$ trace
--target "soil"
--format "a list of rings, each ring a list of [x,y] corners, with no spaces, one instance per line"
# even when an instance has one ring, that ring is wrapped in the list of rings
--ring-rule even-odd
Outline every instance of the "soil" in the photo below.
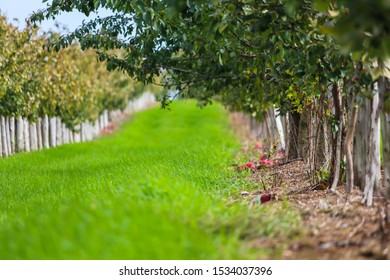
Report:
[[[300,213],[303,228],[301,236],[292,240],[281,240],[262,238],[246,241],[248,246],[252,248],[265,249],[276,254],[268,257],[275,259],[390,259],[390,210],[389,201],[380,195],[375,196],[373,206],[369,207],[361,202],[364,193],[359,189],[355,187],[347,198],[343,185],[339,185],[336,191],[332,192],[326,184],[313,182],[308,173],[308,166],[302,161],[285,162],[282,157],[277,158],[273,156],[272,161],[278,161],[279,165],[267,166],[263,165],[258,161],[252,161],[256,166],[248,180],[260,185],[269,185],[268,191],[243,192],[241,197],[249,203],[265,193],[271,193],[272,199],[268,203],[281,204],[283,198]],[[243,120],[236,116],[234,120],[236,127],[242,127]],[[247,139],[244,128],[240,133],[241,139]]]

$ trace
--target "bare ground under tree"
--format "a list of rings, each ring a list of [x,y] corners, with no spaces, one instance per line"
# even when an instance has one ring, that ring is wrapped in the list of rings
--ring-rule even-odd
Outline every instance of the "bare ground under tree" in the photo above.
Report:
[[[290,205],[300,213],[303,228],[300,236],[287,240],[281,240],[277,238],[257,238],[245,241],[247,246],[254,249],[264,249],[271,252],[270,258],[293,259],[390,259],[390,211],[389,202],[380,196],[374,196],[373,206],[368,207],[361,202],[363,195],[362,190],[354,188],[346,201],[345,185],[339,185],[335,192],[331,191],[328,187],[322,184],[313,184],[307,172],[308,166],[302,161],[294,161],[286,164],[271,166],[261,166],[259,162],[253,161],[258,168],[246,179],[260,186],[257,190],[249,194],[244,188],[241,198],[248,202],[248,207],[264,192],[270,193],[273,199],[266,203],[271,203],[280,208],[285,199]],[[243,127],[242,121],[235,116],[232,120],[233,128],[243,140],[247,138],[247,133]],[[265,191],[263,185],[268,185],[269,189]]]

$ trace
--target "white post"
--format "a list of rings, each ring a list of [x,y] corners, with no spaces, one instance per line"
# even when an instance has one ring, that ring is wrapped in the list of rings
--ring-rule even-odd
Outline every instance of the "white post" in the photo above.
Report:
[[[69,129],[69,143],[74,143],[74,132],[73,131]]]
[[[57,146],[62,144],[62,132],[63,132],[61,120],[59,117],[56,117],[56,142]]]
[[[49,142],[49,120],[47,115],[46,114],[42,120],[42,136],[43,148],[48,148],[50,147]]]
[[[32,123],[29,125],[30,137],[31,141],[30,142],[30,147],[32,151],[37,150],[38,148],[38,139],[36,123]]]
[[[55,117],[51,117],[50,119],[49,117],[49,143],[50,147],[55,147],[56,145],[56,119]]]
[[[99,134],[100,129],[99,124],[99,117],[96,121],[95,119],[94,130],[94,137],[98,136]]]
[[[8,157],[8,151],[6,133],[5,121],[5,117],[3,116],[1,116],[0,127],[1,125],[1,133],[2,151],[2,156],[4,157]]]
[[[106,109],[103,113],[105,126],[107,127],[109,123],[109,119],[108,112]]]
[[[73,133],[74,141],[75,143],[79,143],[81,139],[80,138],[80,125],[78,125],[74,128],[77,130]]]
[[[19,152],[23,151],[24,149],[24,136],[23,132],[24,128],[24,124],[23,120],[21,116],[19,116],[16,121],[16,151]]]
[[[31,150],[30,147],[30,138],[29,127],[29,123],[27,119],[22,120],[24,121],[24,133],[25,147],[25,151],[28,152]]]
[[[15,119],[16,118],[12,117],[9,119],[10,133],[10,139],[11,147],[11,151],[13,154],[16,153],[15,148]]]
[[[1,124],[1,120],[0,122],[0,157],[2,157],[2,137]]]
[[[279,134],[280,140],[280,145],[283,150],[285,150],[285,139],[284,132],[280,115],[277,114],[277,111],[275,105],[274,108],[274,113],[276,122],[276,126]]]
[[[381,172],[380,165],[380,136],[379,131],[380,127],[379,120],[380,113],[379,102],[379,97],[378,86],[377,81],[374,85],[374,90],[373,97],[371,101],[371,108],[370,125],[368,151],[368,159],[366,167],[366,177],[365,182],[364,197],[362,202],[368,204],[366,205],[371,206],[373,201],[373,196],[374,190],[378,188],[380,179]]]
[[[10,132],[9,119],[8,117],[5,117],[5,125],[6,135],[7,143],[8,155],[12,155],[11,140]]]
[[[42,119],[40,118],[38,118],[38,121],[36,125],[37,135],[37,143],[38,149],[42,149],[43,148],[42,133]]]

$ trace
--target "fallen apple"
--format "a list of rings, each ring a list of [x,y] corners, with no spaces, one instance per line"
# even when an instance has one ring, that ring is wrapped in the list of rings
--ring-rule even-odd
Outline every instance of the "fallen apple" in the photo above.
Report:
[[[242,171],[245,170],[246,166],[242,165],[238,165],[237,168],[238,171]]]
[[[260,198],[261,203],[263,203],[267,202],[271,200],[271,195],[267,193],[263,194],[262,194]]]
[[[246,168],[247,167],[251,169],[255,169],[257,167],[251,162],[247,162],[246,164]]]

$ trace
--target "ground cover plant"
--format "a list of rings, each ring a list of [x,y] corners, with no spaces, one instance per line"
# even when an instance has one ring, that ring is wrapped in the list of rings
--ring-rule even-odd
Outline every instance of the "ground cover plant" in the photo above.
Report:
[[[287,205],[282,209],[268,208],[265,204],[248,213],[247,204],[239,202],[231,203],[228,195],[237,193],[243,187],[245,174],[226,169],[232,163],[234,152],[240,144],[228,127],[227,115],[222,106],[217,105],[201,110],[192,102],[179,102],[169,111],[156,108],[136,115],[133,121],[124,125],[115,135],[108,135],[95,142],[66,145],[48,150],[17,155],[0,161],[0,259],[207,259],[250,258],[256,256],[240,241],[263,236],[295,236],[298,232],[299,219]],[[267,255],[267,250],[255,254]]]

